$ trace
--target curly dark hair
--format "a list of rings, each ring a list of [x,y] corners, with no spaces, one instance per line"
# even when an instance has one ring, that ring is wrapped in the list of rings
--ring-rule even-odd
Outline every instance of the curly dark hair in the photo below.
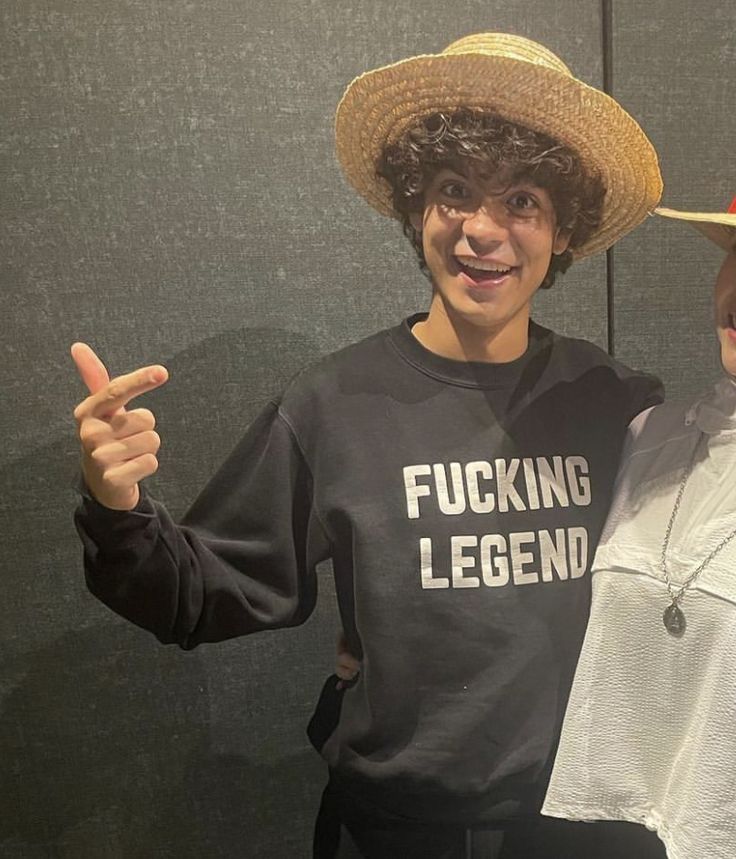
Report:
[[[566,271],[572,263],[573,249],[585,243],[601,223],[603,203],[606,189],[600,177],[587,172],[575,152],[547,135],[492,114],[462,109],[450,114],[434,113],[405,133],[397,142],[386,147],[377,166],[377,173],[391,185],[393,206],[401,220],[404,232],[416,250],[421,270],[429,276],[420,233],[411,225],[410,214],[423,211],[425,190],[441,169],[450,168],[466,176],[469,168],[475,168],[485,176],[498,175],[508,187],[522,181],[530,181],[550,193],[558,225],[570,234],[569,248],[563,253],[553,256],[540,288],[551,288],[557,273]]]

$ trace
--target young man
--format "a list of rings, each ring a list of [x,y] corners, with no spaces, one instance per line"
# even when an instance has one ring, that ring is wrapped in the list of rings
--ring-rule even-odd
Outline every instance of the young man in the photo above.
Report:
[[[91,395],[75,409],[84,453],[85,496],[77,515],[89,588],[117,612],[181,647],[305,621],[315,604],[315,564],[331,557],[341,617],[350,650],[362,658],[361,678],[345,695],[338,724],[321,745],[331,773],[316,844],[317,855],[424,856],[564,855],[535,829],[588,611],[588,565],[605,517],[626,426],[635,415],[661,397],[657,380],[632,372],[589,343],[558,336],[530,321],[530,300],[573,259],[604,249],[643,219],[659,199],[661,184],[655,153],[639,127],[612,99],[575,79],[560,60],[537,43],[505,34],[481,34],[461,40],[439,55],[418,57],[361,76],[349,86],[337,113],[337,152],[349,182],[379,211],[400,218],[433,284],[430,310],[328,357],[299,377],[266,408],[179,525],[137,485],[155,469],[158,438],[147,410],[124,411],[130,399],[166,380],[164,368],[146,368],[112,382],[90,348],[77,343],[72,352]]]

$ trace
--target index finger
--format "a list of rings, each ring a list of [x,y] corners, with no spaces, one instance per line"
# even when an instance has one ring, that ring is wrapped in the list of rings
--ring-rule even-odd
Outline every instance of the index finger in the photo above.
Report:
[[[103,418],[113,414],[135,398],[164,384],[168,378],[168,371],[162,365],[151,365],[117,377],[82,402],[75,411],[75,415],[78,419],[89,416]]]

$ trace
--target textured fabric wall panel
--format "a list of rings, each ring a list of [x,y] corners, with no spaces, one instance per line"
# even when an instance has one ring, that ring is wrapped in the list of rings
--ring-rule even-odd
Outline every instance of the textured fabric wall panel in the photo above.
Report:
[[[615,0],[613,28],[614,94],[639,117],[659,152],[665,185],[664,202],[671,207],[703,211],[724,210],[736,192],[736,161],[733,156],[736,115],[732,107],[736,77],[736,6],[732,3],[700,3],[695,0],[654,0],[645,7],[630,0]],[[654,371],[664,378],[670,397],[694,394],[717,374],[717,349],[712,323],[712,286],[723,254],[685,226],[653,217],[618,246],[615,256],[615,354],[627,363]]]
[[[170,384],[146,400],[157,415],[164,444],[153,491],[179,515],[261,406],[305,363],[427,305],[428,289],[396,224],[381,219],[347,189],[333,160],[332,115],[346,82],[366,68],[441,47],[458,36],[482,29],[510,29],[540,39],[559,53],[585,81],[601,83],[599,3],[595,2],[408,2],[202,3],[14,0],[3,5],[0,88],[4,116],[2,186],[3,391],[3,492],[0,513],[6,543],[0,623],[0,758],[0,852],[4,857],[94,859],[170,857],[304,856],[324,774],[302,731],[333,657],[334,595],[326,573],[317,612],[304,628],[180,654],[112,616],[85,592],[70,518],[74,500],[69,488],[78,460],[70,411],[82,394],[67,353],[73,339],[89,340],[117,373],[154,360],[170,367]],[[575,265],[549,295],[540,296],[539,321],[606,343],[604,260]]]

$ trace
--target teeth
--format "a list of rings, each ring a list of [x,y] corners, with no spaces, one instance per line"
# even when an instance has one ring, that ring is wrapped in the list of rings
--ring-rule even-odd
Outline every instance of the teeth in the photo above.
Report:
[[[497,263],[483,261],[483,260],[472,258],[458,258],[461,263],[466,267],[484,271],[496,272],[501,273],[506,273],[510,272],[512,267],[508,266],[504,266]]]

